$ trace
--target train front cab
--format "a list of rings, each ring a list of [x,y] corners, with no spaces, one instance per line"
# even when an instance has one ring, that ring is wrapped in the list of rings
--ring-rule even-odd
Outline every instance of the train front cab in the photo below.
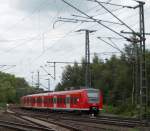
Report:
[[[96,89],[88,89],[86,90],[87,96],[87,101],[89,110],[89,114],[95,114],[95,115],[99,114],[99,112],[102,108],[102,95],[100,91]]]

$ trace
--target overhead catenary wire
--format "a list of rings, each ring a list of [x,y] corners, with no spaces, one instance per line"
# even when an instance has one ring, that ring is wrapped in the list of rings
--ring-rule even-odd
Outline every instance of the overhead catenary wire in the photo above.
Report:
[[[109,13],[110,12],[106,12],[104,13],[100,13],[96,15],[92,16],[94,17],[102,15],[105,15]],[[111,10],[111,12],[115,12],[123,9],[125,9],[121,7],[113,10]]]
[[[12,41],[14,41],[15,44],[19,43],[18,45],[15,45],[14,47],[11,47],[8,49],[7,50],[0,53],[1,54],[1,53],[9,53],[9,52],[12,52],[14,49],[21,47],[21,46],[24,46],[29,43],[28,42],[34,41],[33,40],[40,40],[41,38],[38,37],[41,35],[41,32],[39,34],[35,35],[36,36],[30,37],[28,39],[18,39],[19,41],[22,40],[23,42],[20,43],[19,42],[15,43],[15,40],[12,40]],[[42,32],[42,34],[45,34],[46,33],[49,32],[49,29],[43,32]],[[17,38],[16,41],[17,41]],[[11,41],[11,40],[10,41]]]
[[[113,13],[108,9],[100,2],[96,0],[87,0],[89,1],[96,2],[97,3],[108,12],[114,17],[118,20],[125,26],[134,33],[136,32],[124,22]],[[132,8],[133,8],[133,7],[132,6]]]
[[[109,37],[98,37],[101,38],[112,39],[119,40],[123,40],[125,39],[117,37],[113,37],[109,36],[111,37],[107,36]]]
[[[132,41],[130,39],[119,33],[113,29],[107,26],[99,21],[98,21],[94,18],[91,16],[90,16],[76,7],[68,2],[67,2],[64,0],[62,0],[63,2],[67,4],[67,5],[71,7],[82,14],[93,20],[93,22],[96,22],[106,28],[113,32],[122,37],[128,41]]]
[[[100,2],[100,3],[109,5],[121,7],[125,8],[134,9],[134,7],[125,5],[117,4],[112,4],[114,3],[100,1],[94,0],[87,0],[87,1]]]
[[[48,75],[52,78],[54,79],[54,77],[42,66],[40,66],[47,74]]]
[[[44,89],[48,89],[46,86],[41,83],[38,84],[44,88]],[[36,86],[37,82],[33,80],[33,82]]]
[[[55,21],[53,25],[53,29],[54,28],[56,23],[60,21],[61,22],[69,22],[74,23],[81,22],[82,23],[87,22],[85,23],[89,22],[93,22],[93,20],[86,20],[86,19],[90,19],[85,17],[79,16],[77,17],[86,18],[84,19],[82,19],[78,20],[80,19],[70,18],[66,18],[58,17],[58,20]],[[115,24],[120,25],[124,25],[122,24],[115,22],[105,20],[101,20],[97,19],[97,21],[105,23]],[[95,20],[96,20],[96,19],[95,18]]]
[[[124,52],[117,47],[113,45],[99,37],[97,37],[98,39],[109,45],[115,49],[117,49],[120,53],[124,54]]]
[[[108,38],[109,41],[119,49],[118,45],[117,44],[113,42],[111,38]]]
[[[123,25],[123,24],[116,22],[106,20],[94,19],[101,22],[111,23],[112,24]],[[88,18],[83,16],[77,15],[71,15],[73,16],[81,18],[90,19]],[[87,20],[82,20],[74,19],[75,21],[84,21],[82,22],[86,21],[85,22],[87,21],[88,22]],[[92,21],[88,21],[90,22],[94,22]],[[68,17],[67,19],[69,19]],[[72,19],[72,20],[73,20],[73,19]]]
[[[95,52],[91,52],[91,55],[95,55],[100,54],[104,55],[109,54],[120,54],[120,51],[116,52],[110,51],[112,52],[97,52],[99,53]]]
[[[16,65],[12,65],[8,67],[0,71],[10,70],[9,69],[16,67]]]
[[[65,34],[59,39],[54,43],[52,43],[54,44],[52,45],[48,48],[44,50],[46,51],[44,52],[43,52],[35,58],[34,58],[32,62],[33,62],[39,59],[39,57],[40,59],[42,55],[43,56],[47,50],[48,51],[50,48],[51,50],[51,48],[53,45],[57,45],[55,44],[61,41],[59,40],[61,40],[66,37],[71,33],[78,27],[81,26],[82,23],[81,23],[76,26],[74,27],[76,28],[74,28]]]

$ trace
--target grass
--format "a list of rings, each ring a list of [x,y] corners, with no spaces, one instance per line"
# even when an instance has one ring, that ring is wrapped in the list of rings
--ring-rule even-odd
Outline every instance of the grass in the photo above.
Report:
[[[0,110],[6,109],[6,103],[0,103]]]
[[[138,112],[135,107],[136,106],[130,105],[123,105],[116,107],[115,107],[111,105],[104,105],[103,108],[103,113],[115,114],[116,115],[126,117],[137,117],[138,116]]]

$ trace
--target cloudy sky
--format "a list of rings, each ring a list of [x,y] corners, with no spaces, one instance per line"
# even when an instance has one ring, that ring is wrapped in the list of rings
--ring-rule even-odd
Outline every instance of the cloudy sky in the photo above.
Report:
[[[5,70],[8,67],[0,67],[1,71],[13,74],[20,77],[24,77],[31,85],[32,81],[32,74],[34,83],[37,81],[37,70],[41,71],[40,72],[40,79],[42,86],[47,87],[47,82],[46,80],[48,77],[46,73],[40,66],[44,66],[47,71],[53,74],[53,68],[47,66],[53,66],[47,64],[47,61],[76,61],[80,62],[81,58],[84,57],[85,40],[85,36],[83,32],[74,32],[80,29],[98,30],[94,33],[90,34],[90,44],[91,58],[94,53],[98,53],[99,57],[102,59],[109,58],[112,52],[116,52],[118,55],[118,50],[115,49],[103,42],[97,39],[98,36],[103,37],[114,37],[121,38],[121,37],[110,31],[99,24],[90,22],[86,23],[55,22],[58,20],[58,17],[71,18],[75,18],[71,15],[76,15],[83,16],[78,12],[71,8],[60,0],[0,0],[0,42],[0,65],[17,65],[11,69]],[[66,0],[89,15],[101,20],[102,20],[120,23],[116,19],[100,6],[96,3],[83,0]],[[139,27],[138,25],[139,23],[138,9],[129,9],[118,7],[105,5],[109,10],[115,14],[132,28],[133,30],[138,31]],[[145,14],[146,32],[150,32],[150,28],[149,24],[150,20],[150,4],[149,0],[145,0]],[[57,64],[57,78],[55,81],[51,79],[51,89],[54,89],[54,85],[55,85],[59,82],[61,77],[61,73],[65,65]],[[134,6],[138,4],[132,0],[102,0],[104,1],[113,3]],[[113,29],[118,32],[122,31],[120,30],[130,31],[127,27],[120,25],[113,24],[104,22],[105,25]],[[121,39],[112,41],[122,50],[125,44],[129,44],[125,40]],[[147,36],[146,47],[150,48],[149,42],[150,42],[149,38]],[[128,34],[123,36],[130,37]],[[105,39],[109,42],[109,40]]]

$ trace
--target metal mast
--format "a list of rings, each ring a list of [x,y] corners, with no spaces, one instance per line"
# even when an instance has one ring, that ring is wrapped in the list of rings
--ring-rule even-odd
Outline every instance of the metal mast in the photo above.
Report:
[[[83,29],[79,30],[76,32],[85,31],[85,87],[87,88],[91,88],[91,77],[90,62],[90,44],[89,37],[89,33],[95,32],[95,30],[94,30]]]
[[[89,30],[85,30],[85,61],[86,65],[85,76],[85,84],[87,88],[90,88],[91,86],[91,78],[90,63],[90,50],[89,39],[89,35],[90,31]]]
[[[136,57],[137,59],[135,64],[137,64],[136,67],[136,75],[138,75],[134,77],[136,77],[136,82],[137,86],[135,90],[135,92],[136,104],[139,105],[140,117],[140,121],[141,119],[142,121],[144,113],[146,116],[147,114],[148,98],[148,91],[147,82],[146,67],[145,50],[145,39],[146,41],[145,35],[150,35],[149,33],[145,33],[145,29],[144,14],[144,6],[145,2],[137,1],[139,3],[138,5],[134,7],[134,9],[139,8],[139,29],[140,31],[135,33],[133,32],[120,32],[123,33],[131,34],[139,36],[139,46],[135,47],[136,49],[137,47],[137,55]]]
[[[142,114],[145,114],[147,112],[148,100],[148,89],[146,83],[147,85],[146,80],[146,67],[145,52],[145,30],[144,15],[144,4],[146,3],[142,2],[139,1],[139,13],[140,17],[139,15],[140,25],[140,118],[142,121]]]
[[[40,86],[40,74],[38,70],[37,72],[37,88],[41,87]]]

